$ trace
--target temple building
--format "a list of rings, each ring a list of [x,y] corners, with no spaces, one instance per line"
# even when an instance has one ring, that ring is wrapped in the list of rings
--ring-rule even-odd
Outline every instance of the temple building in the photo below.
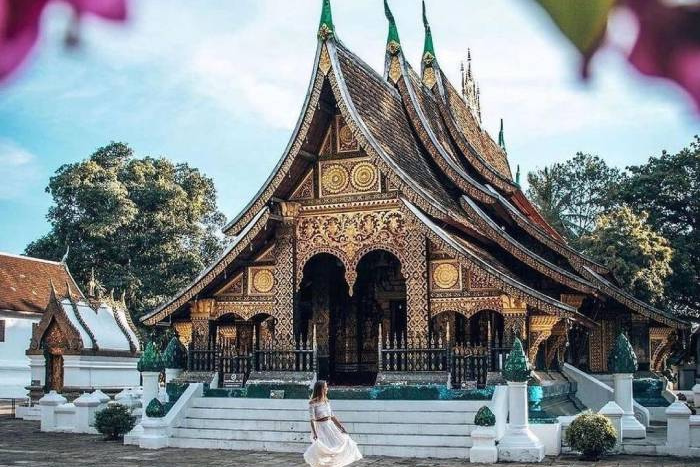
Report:
[[[333,23],[329,0],[325,0],[318,35],[318,45],[306,97],[290,141],[277,165],[250,203],[223,229],[232,239],[226,251],[184,289],[141,320],[147,325],[170,324],[190,351],[190,370],[215,370],[246,374],[257,371],[312,371],[333,384],[372,385],[400,377],[451,382],[455,386],[496,377],[516,335],[524,341],[529,360],[539,369],[556,369],[565,361],[588,372],[607,372],[607,357],[617,332],[627,330],[643,370],[661,371],[674,343],[687,339],[690,324],[633,297],[618,285],[609,270],[571,248],[526,198],[508,160],[502,129],[496,142],[482,126],[479,93],[469,62],[463,68],[461,86],[455,87],[444,75],[424,10],[425,40],[422,60],[415,69],[406,59],[391,11],[385,3],[389,27],[384,71],[377,72],[344,45]],[[196,356],[208,351],[219,357],[198,362]]]
[[[75,290],[79,290],[65,262],[56,262],[5,253],[0,253],[0,398],[23,398],[27,396],[27,387],[31,384],[30,360],[25,354],[32,336],[32,327],[40,321],[49,301],[50,291],[50,283],[69,284]]]
[[[52,389],[72,399],[84,392],[91,392],[98,389],[107,393],[115,393],[139,385],[140,377],[137,367],[141,346],[137,328],[132,321],[123,297],[116,300],[112,295],[104,296],[93,274],[86,297],[72,280],[59,285],[54,283],[53,279],[47,280],[46,305],[40,321],[32,327],[31,340],[23,346],[30,361],[31,373],[30,395],[34,400]]]

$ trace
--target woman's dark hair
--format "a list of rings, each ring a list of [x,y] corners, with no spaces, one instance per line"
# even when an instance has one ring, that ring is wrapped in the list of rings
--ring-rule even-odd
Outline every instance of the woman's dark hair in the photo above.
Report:
[[[328,399],[324,395],[323,390],[326,385],[326,380],[317,380],[314,385],[310,401],[310,403],[324,401]]]

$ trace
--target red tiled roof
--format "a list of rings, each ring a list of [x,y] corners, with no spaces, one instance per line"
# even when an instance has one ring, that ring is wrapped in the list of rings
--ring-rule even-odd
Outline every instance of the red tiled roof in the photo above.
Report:
[[[0,252],[0,310],[6,310],[36,312],[43,312],[48,303],[51,289],[50,282],[51,280],[59,293],[65,293],[66,283],[70,285],[73,294],[83,296],[65,264],[34,258],[9,254]]]

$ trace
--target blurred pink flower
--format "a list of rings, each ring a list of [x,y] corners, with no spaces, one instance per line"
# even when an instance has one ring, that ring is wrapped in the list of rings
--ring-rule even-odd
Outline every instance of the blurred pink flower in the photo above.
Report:
[[[639,23],[639,34],[628,60],[643,74],[671,79],[684,88],[694,100],[697,109],[700,110],[700,5],[671,6],[659,0],[626,0],[626,4],[636,16]]]
[[[41,14],[48,3],[55,0],[0,0],[0,81],[6,78],[24,61],[36,42],[39,35]],[[121,21],[125,20],[127,11],[126,0],[60,0],[71,5],[78,19],[85,13],[93,14],[110,20]]]

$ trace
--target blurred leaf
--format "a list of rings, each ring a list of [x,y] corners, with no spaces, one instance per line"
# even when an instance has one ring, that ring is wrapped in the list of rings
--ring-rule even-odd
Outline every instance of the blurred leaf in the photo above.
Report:
[[[535,0],[539,5],[546,11],[563,34],[577,47],[582,54],[589,55],[598,45],[605,32],[609,13],[617,0]]]

